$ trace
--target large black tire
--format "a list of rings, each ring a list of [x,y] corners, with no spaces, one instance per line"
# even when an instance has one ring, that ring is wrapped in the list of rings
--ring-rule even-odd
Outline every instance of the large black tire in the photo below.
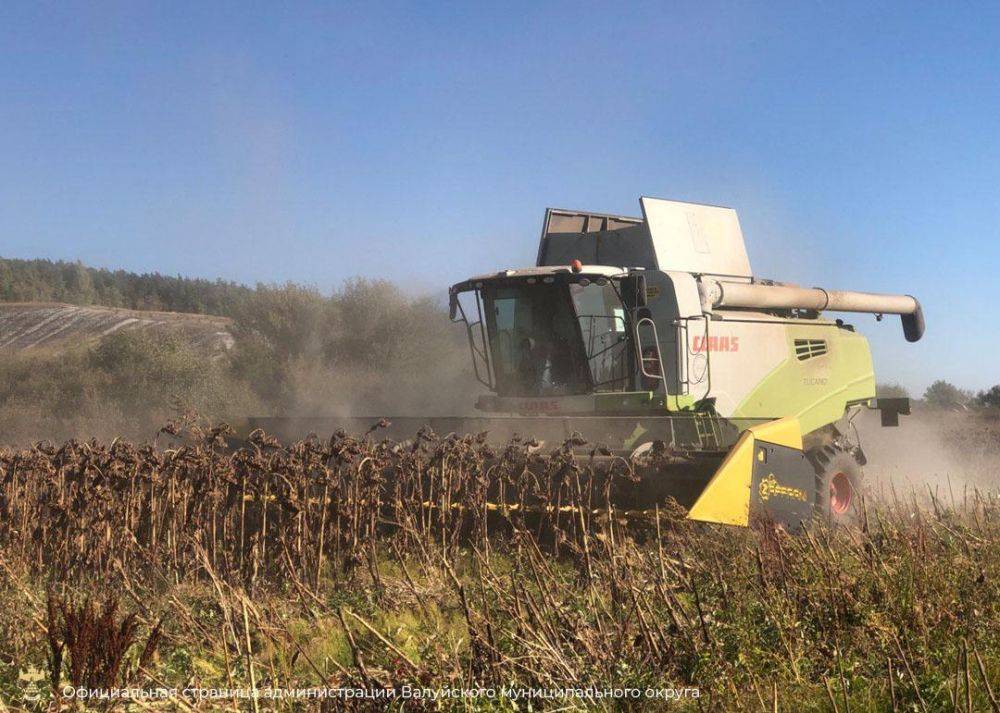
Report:
[[[829,445],[814,449],[808,454],[816,473],[816,515],[835,525],[848,525],[856,523],[861,518],[864,483],[861,466],[851,453],[835,446]]]

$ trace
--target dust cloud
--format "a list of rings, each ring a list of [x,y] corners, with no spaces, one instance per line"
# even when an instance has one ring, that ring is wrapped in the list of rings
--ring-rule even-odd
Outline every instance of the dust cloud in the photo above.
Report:
[[[855,420],[862,447],[868,460],[865,470],[869,491],[877,497],[892,498],[894,489],[897,495],[916,493],[921,498],[933,496],[943,503],[951,505],[952,497],[957,505],[973,490],[1000,492],[1000,420],[980,414],[939,411],[916,410],[912,416],[901,416],[899,427],[881,427],[878,413],[865,411]]]

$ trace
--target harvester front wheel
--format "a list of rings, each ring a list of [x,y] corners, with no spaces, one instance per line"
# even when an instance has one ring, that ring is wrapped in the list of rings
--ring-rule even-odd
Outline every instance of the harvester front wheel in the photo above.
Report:
[[[837,525],[854,523],[859,519],[861,512],[861,495],[863,491],[863,478],[861,466],[852,454],[834,446],[825,446],[810,452],[809,457],[816,472],[816,511],[831,523]]]

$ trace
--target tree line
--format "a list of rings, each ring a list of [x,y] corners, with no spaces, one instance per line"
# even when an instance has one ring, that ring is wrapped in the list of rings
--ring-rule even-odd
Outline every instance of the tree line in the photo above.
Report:
[[[255,292],[255,288],[229,281],[168,276],[157,273],[139,274],[127,271],[88,267],[79,262],[55,261],[44,259],[18,259],[0,258],[0,300],[7,302],[58,302],[79,305],[99,305],[140,310],[154,310],[232,316]]]
[[[968,409],[1000,409],[1000,384],[978,392],[960,388],[945,380],[936,380],[925,389],[921,401],[928,406],[935,408]],[[880,384],[877,389],[879,397],[910,397],[909,391],[903,386],[896,384]]]

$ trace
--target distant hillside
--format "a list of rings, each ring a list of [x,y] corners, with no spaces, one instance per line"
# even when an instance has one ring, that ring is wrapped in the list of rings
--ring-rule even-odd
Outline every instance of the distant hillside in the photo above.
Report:
[[[254,289],[234,282],[165,276],[157,273],[139,274],[125,271],[91,268],[79,263],[39,259],[25,260],[0,258],[0,302],[41,302],[80,305],[97,305],[138,310],[149,310],[230,316],[255,293]]]
[[[347,413],[456,414],[470,409],[479,390],[470,369],[464,329],[450,322],[446,305],[438,296],[411,297],[387,281],[352,278],[330,293],[297,284],[243,286],[234,283],[95,269],[77,263],[0,259],[0,445],[49,438],[87,437],[98,435],[145,437],[182,411],[196,412],[209,422],[230,421],[252,414],[330,415]]]
[[[175,334],[201,353],[218,354],[228,350],[233,344],[230,320],[224,317],[156,311],[142,311],[91,306],[43,303],[0,304],[0,350],[22,351],[43,348],[57,349],[64,346],[73,346],[96,341],[113,333],[140,330],[154,331],[158,334]]]

